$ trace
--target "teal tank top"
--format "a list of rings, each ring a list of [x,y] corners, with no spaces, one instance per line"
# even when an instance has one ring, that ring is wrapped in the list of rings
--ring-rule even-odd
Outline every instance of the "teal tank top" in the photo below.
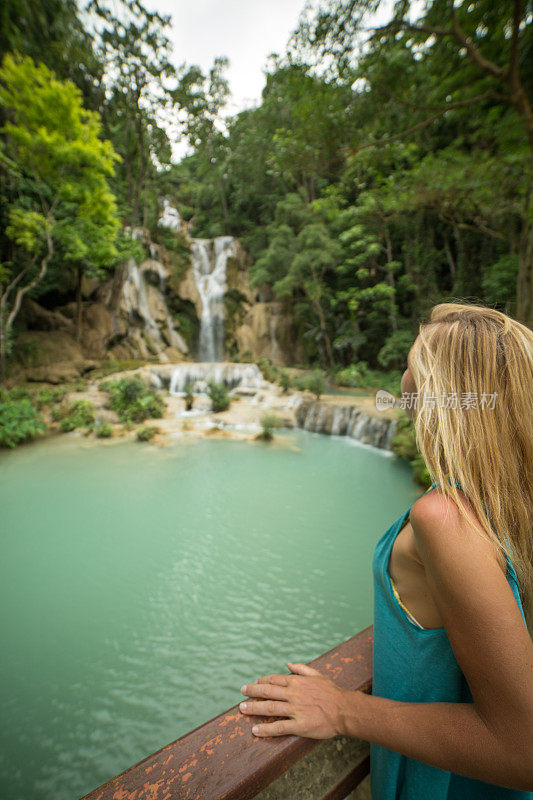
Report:
[[[445,628],[426,629],[417,627],[409,618],[393,593],[388,570],[389,559],[393,543],[409,514],[411,507],[386,531],[376,545],[372,562],[374,593],[373,654],[373,695],[406,702],[473,702],[472,694],[451,647]],[[533,792],[504,788],[437,768],[370,742],[370,775],[372,800],[533,800]],[[516,573],[506,552],[507,578],[525,622]],[[428,491],[439,485],[434,482]]]

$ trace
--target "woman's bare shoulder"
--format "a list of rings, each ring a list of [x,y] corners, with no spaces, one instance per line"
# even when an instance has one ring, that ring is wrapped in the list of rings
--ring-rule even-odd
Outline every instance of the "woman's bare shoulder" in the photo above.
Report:
[[[435,531],[435,535],[443,536],[452,531],[461,536],[472,540],[479,552],[495,560],[505,575],[507,570],[507,565],[504,554],[487,536],[467,496],[459,489],[459,495],[462,501],[466,512],[475,529],[465,520],[452,498],[449,497],[437,488],[419,498],[411,508],[410,519],[414,527],[424,530]]]

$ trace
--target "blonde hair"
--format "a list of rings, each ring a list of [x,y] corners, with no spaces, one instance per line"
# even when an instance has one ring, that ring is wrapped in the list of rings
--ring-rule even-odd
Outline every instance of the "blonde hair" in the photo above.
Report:
[[[417,445],[432,478],[443,492],[453,500],[462,515],[474,529],[474,524],[463,505],[456,486],[456,480],[470,502],[486,535],[502,552],[506,552],[516,571],[526,623],[531,636],[533,625],[533,332],[525,325],[494,309],[480,305],[451,302],[434,305],[428,320],[420,323],[418,336],[409,353],[409,363],[418,394],[418,402],[414,417]]]

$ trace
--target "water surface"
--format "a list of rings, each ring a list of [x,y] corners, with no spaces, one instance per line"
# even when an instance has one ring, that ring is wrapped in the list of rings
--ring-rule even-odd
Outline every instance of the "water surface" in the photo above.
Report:
[[[0,597],[2,617],[0,800],[75,800],[161,747],[241,700],[240,686],[264,674],[287,671],[286,661],[309,661],[372,623],[371,557],[381,533],[419,496],[408,465],[350,439],[293,431],[284,434],[297,450],[233,441],[180,441],[166,448],[135,442],[96,442],[71,434],[0,453],[0,498],[2,529],[0,552]]]

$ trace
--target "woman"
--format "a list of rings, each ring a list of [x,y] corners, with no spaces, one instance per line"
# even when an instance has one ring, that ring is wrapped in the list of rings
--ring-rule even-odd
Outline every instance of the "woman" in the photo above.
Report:
[[[374,657],[372,694],[344,690],[306,664],[287,664],[292,674],[264,676],[241,690],[250,700],[240,706],[244,714],[276,716],[282,719],[253,726],[255,736],[295,735],[320,739],[342,734],[368,740],[371,748],[371,783],[373,800],[533,799],[533,498],[533,334],[530,329],[492,308],[445,302],[434,307],[411,348],[402,382],[402,400],[415,425],[418,446],[434,483],[383,535],[374,551]]]

